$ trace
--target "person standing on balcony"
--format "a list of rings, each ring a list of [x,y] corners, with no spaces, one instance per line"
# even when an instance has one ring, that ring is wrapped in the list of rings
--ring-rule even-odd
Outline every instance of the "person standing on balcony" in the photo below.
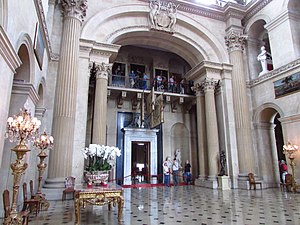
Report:
[[[147,90],[147,83],[149,78],[147,74],[145,72],[143,75],[143,90]]]
[[[129,80],[130,88],[133,88],[135,85],[136,79],[136,75],[134,71],[133,69],[129,75]]]
[[[173,74],[169,79],[169,90],[170,92],[174,92],[175,84],[175,78]]]

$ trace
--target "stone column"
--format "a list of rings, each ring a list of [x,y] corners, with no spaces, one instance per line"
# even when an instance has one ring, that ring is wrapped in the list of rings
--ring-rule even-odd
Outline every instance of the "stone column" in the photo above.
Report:
[[[218,164],[219,144],[218,131],[216,110],[215,97],[214,93],[215,89],[216,81],[213,80],[215,79],[210,78],[206,78],[204,82],[202,83],[204,92],[205,94],[205,105],[206,125],[207,137],[208,169],[208,177],[213,180],[215,179],[218,173]],[[217,187],[212,187],[215,188]]]
[[[245,176],[250,172],[254,172],[254,167],[253,146],[252,141],[251,126],[250,122],[251,120],[248,101],[247,94],[245,75],[246,68],[244,66],[243,57],[243,53],[246,37],[242,35],[239,32],[231,30],[225,38],[225,42],[228,48],[231,64],[233,65],[232,74],[232,80],[233,100],[235,121],[237,138],[237,144],[239,163],[239,169],[240,175]]]
[[[96,64],[96,83],[94,112],[93,125],[92,142],[96,144],[106,145],[106,134],[107,102],[107,96],[108,74],[110,70],[111,72],[111,65],[109,64],[102,63],[100,64]]]
[[[200,179],[204,179],[207,175],[207,150],[205,146],[206,140],[206,129],[205,124],[206,126],[205,119],[205,105],[203,89],[199,83],[195,85],[196,89],[195,88],[196,94],[196,99],[197,119],[197,128],[198,146],[198,150],[199,170],[199,177]]]
[[[60,57],[56,85],[55,103],[54,110],[53,129],[52,133],[54,137],[55,142],[53,151],[50,152],[49,169],[48,174],[49,178],[62,178],[71,175],[72,167],[72,161],[74,137],[75,114],[76,110],[77,81],[78,77],[79,42],[81,24],[85,15],[87,7],[87,0],[80,0],[76,1],[72,0],[62,0],[61,3],[64,15],[62,37],[61,42]]]

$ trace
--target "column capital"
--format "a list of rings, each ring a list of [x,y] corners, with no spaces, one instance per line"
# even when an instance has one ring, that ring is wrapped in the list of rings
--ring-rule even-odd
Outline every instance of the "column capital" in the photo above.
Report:
[[[201,83],[203,90],[205,93],[209,91],[214,91],[218,83],[217,81],[212,78],[205,78],[205,80]]]
[[[229,31],[225,37],[225,43],[228,48],[229,53],[230,52],[235,51],[243,51],[246,43],[247,36],[242,34],[243,33],[236,31],[233,30]]]
[[[194,92],[196,92],[196,96],[203,96],[204,92],[203,93],[203,88],[201,84],[202,83],[197,83],[193,86],[195,87],[192,87]]]
[[[108,75],[111,74],[112,66],[112,64],[107,64],[103,62],[99,64],[95,63],[96,79],[102,78],[107,79],[108,79]]]
[[[63,9],[63,13],[64,17],[73,17],[83,22],[86,15],[87,4],[87,0],[61,0],[61,4]]]

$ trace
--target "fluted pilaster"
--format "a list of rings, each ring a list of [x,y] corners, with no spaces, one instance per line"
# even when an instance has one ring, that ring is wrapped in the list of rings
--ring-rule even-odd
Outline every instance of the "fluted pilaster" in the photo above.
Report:
[[[251,126],[250,121],[251,121],[248,102],[246,84],[245,75],[245,71],[243,59],[243,54],[244,46],[246,41],[246,37],[239,33],[234,31],[230,31],[225,40],[229,52],[231,64],[233,65],[232,74],[232,81],[233,99],[235,120],[237,139],[237,145],[239,162],[239,166],[240,174],[247,174],[252,171],[253,173],[254,169],[253,153],[252,151],[253,147],[251,135]]]
[[[53,127],[53,134],[55,141],[55,145],[54,150],[50,153],[49,170],[49,177],[54,178],[65,177],[71,174],[72,164],[73,146],[76,103],[78,71],[79,45],[80,29],[82,20],[85,15],[86,7],[86,0],[80,0],[76,1],[72,0],[62,0],[61,2],[63,9],[64,18],[60,54],[60,60],[58,68],[58,72],[56,86]]]
[[[207,141],[207,146],[208,152],[207,150],[208,158],[208,176],[212,178],[216,177],[218,173],[218,164],[219,142],[218,135],[217,118],[215,100],[214,92],[215,90],[216,83],[217,82],[212,79],[206,78],[204,82],[202,84],[205,95],[205,111],[206,119]]]
[[[108,74],[111,70],[111,64],[107,64],[103,63],[101,64],[96,65],[96,86],[95,101],[94,114],[93,127],[92,142],[94,143],[106,145],[106,134],[107,102],[107,92],[108,78]]]
[[[205,103],[203,90],[201,85],[196,83],[195,87],[196,95],[196,99],[197,119],[197,134],[198,142],[197,140],[198,146],[198,159],[200,163],[199,164],[199,177],[204,177],[208,174],[206,174],[207,168],[207,150],[205,146],[206,140],[206,134],[205,129],[206,131],[205,123]]]

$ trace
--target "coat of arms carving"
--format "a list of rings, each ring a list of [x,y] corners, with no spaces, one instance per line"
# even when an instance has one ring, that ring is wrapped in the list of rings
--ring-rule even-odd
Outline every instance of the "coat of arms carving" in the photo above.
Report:
[[[176,23],[177,15],[177,9],[179,5],[180,4],[177,5],[171,2],[167,2],[158,0],[150,0],[149,3],[150,11],[149,15],[150,19],[150,23],[151,29],[159,30],[168,32],[173,33],[174,33],[174,28]]]

